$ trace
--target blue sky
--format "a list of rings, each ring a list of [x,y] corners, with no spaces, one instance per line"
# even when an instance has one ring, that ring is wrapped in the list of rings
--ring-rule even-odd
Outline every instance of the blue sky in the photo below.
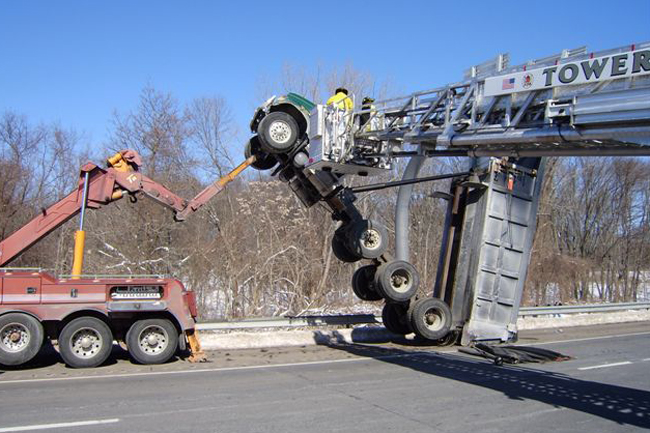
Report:
[[[261,77],[278,76],[284,62],[309,67],[317,63],[327,66],[350,63],[381,81],[388,80],[405,93],[461,80],[464,69],[507,51],[515,64],[586,44],[591,51],[650,40],[650,0],[613,2],[600,0],[567,2],[433,1],[249,1],[229,2],[205,1],[1,1],[0,5],[0,111],[13,110],[27,116],[33,122],[56,122],[82,132],[88,145],[98,146],[107,139],[113,110],[125,112],[134,108],[141,89],[148,85],[172,94],[183,103],[199,96],[223,96],[231,107],[235,121],[244,138],[248,121],[256,104],[256,87]]]

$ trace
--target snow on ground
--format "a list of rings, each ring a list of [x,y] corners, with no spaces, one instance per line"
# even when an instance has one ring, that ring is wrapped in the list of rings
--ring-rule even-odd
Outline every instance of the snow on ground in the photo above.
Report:
[[[550,328],[591,325],[613,323],[640,321],[650,321],[650,310],[630,310],[626,311],[598,313],[570,314],[565,314],[560,317],[551,317],[547,316],[537,317],[532,317],[528,316],[519,318],[517,322],[517,328],[520,330]]]

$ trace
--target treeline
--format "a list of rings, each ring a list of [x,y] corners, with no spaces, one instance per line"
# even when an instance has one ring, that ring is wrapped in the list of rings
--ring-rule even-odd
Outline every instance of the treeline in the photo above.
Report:
[[[550,159],[540,210],[536,237],[526,293],[527,301],[532,304],[604,301],[611,302],[636,301],[640,297],[648,298],[650,294],[650,160],[646,158],[614,158],[593,157],[581,158]]]
[[[380,306],[360,302],[353,294],[349,282],[357,265],[341,264],[333,255],[329,244],[336,225],[320,205],[306,210],[284,184],[252,169],[185,223],[174,223],[171,212],[143,198],[134,204],[127,197],[87,216],[87,250],[84,271],[90,274],[172,274],[197,292],[204,318],[224,318],[349,311],[376,311]],[[245,133],[237,135],[225,100],[205,97],[183,105],[169,95],[149,88],[142,91],[138,106],[114,116],[107,144],[85,150],[79,134],[56,125],[36,125],[12,111],[0,115],[0,228],[3,238],[77,186],[79,167],[88,160],[99,163],[120,149],[133,148],[143,156],[143,172],[188,199],[240,161]],[[635,300],[650,275],[650,161],[636,158],[550,159],[524,302],[532,304]],[[424,184],[417,187],[412,206],[411,253],[422,278],[421,291],[431,291],[435,276],[446,203],[430,194],[435,190],[447,191],[448,184]],[[75,218],[13,262],[11,266],[40,266],[65,275],[71,268],[73,233],[78,223]],[[396,190],[386,190],[362,195],[357,203],[363,213],[384,223],[392,234]],[[465,168],[463,159],[430,160],[425,170],[436,173]],[[361,95],[376,84],[358,75],[339,73],[338,82],[346,82]],[[302,92],[316,99],[328,82],[303,82]],[[386,180],[399,177],[400,166],[385,175]],[[290,73],[284,87],[297,80]]]

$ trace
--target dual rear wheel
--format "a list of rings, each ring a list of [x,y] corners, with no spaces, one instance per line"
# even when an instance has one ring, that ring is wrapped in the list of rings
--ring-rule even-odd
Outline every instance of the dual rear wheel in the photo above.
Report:
[[[409,262],[397,260],[391,262],[385,263],[378,266],[374,264],[361,267],[354,274],[352,280],[353,291],[360,299],[368,301],[376,301],[384,299],[388,302],[401,303],[409,301],[416,293],[419,283],[419,276],[415,268]]]
[[[109,326],[103,321],[95,317],[80,317],[69,322],[60,333],[58,341],[60,353],[65,363],[74,368],[90,368],[99,366],[107,360],[112,350],[113,344],[113,335]],[[126,339],[127,346],[130,356],[137,362],[143,364],[157,364],[167,362],[174,354],[178,346],[178,332],[173,324],[168,319],[145,319],[134,322],[127,332]]]
[[[395,334],[404,335],[413,332],[418,336],[427,340],[436,341],[438,344],[447,345],[455,343],[456,333],[450,330],[452,322],[451,317],[451,311],[446,303],[439,299],[435,298],[423,298],[407,303],[401,303],[387,302],[384,307],[382,313],[382,320],[386,329]]]
[[[437,341],[449,336],[452,322],[451,310],[445,302],[436,298],[425,298],[412,300],[417,291],[419,283],[419,276],[415,267],[408,262],[399,260],[395,260],[381,265],[372,264],[361,267],[354,272],[352,280],[352,288],[357,297],[366,301],[377,301],[383,299],[387,302],[382,311],[382,319],[385,327],[391,332],[402,335],[414,332],[419,336],[428,340]]]
[[[168,361],[174,354],[178,346],[178,332],[174,325],[167,319],[144,319],[136,322],[132,325],[127,334],[126,341],[130,356],[139,363],[144,364],[159,364]]]
[[[58,342],[60,354],[66,364],[71,367],[76,368],[89,368],[96,367],[104,363],[109,356],[111,352],[113,344],[113,336],[110,327],[103,321],[95,317],[79,317],[69,322],[63,329],[59,335]]]
[[[428,340],[437,341],[447,337],[450,332],[452,321],[451,311],[448,305],[442,300],[435,298],[422,298],[414,302],[409,309],[408,313],[410,325],[415,333],[419,336]]]
[[[388,244],[388,235],[384,226],[372,220],[359,220],[342,225],[336,230],[332,239],[332,249],[335,256],[341,261],[350,263],[358,261],[362,259],[375,259],[380,257],[387,250]]]

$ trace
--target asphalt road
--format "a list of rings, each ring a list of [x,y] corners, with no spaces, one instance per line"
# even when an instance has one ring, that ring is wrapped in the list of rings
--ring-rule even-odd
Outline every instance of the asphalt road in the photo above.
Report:
[[[575,357],[567,362],[500,367],[449,348],[440,350],[403,341],[371,345],[331,343],[327,346],[235,351],[212,353],[213,363],[197,365],[178,360],[161,366],[145,367],[130,364],[119,351],[112,364],[93,370],[69,370],[51,356],[43,356],[28,368],[0,372],[0,431],[109,432],[387,432],[629,432],[650,429],[650,322],[522,333],[520,343],[549,348]]]

